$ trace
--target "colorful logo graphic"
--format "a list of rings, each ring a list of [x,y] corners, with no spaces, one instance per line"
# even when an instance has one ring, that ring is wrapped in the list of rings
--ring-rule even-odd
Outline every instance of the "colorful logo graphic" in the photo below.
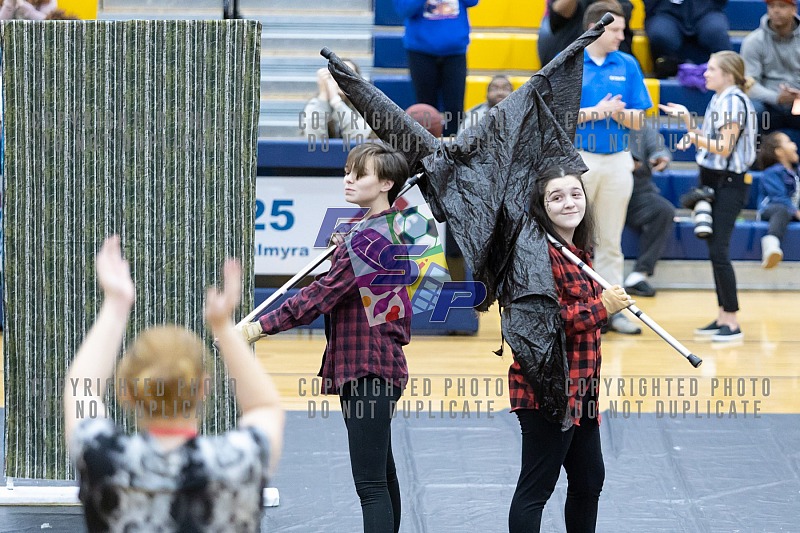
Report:
[[[423,313],[434,309],[444,284],[450,281],[443,248],[434,219],[427,205],[422,205],[363,221],[346,240],[347,245],[360,293],[370,325],[385,323],[418,313]]]

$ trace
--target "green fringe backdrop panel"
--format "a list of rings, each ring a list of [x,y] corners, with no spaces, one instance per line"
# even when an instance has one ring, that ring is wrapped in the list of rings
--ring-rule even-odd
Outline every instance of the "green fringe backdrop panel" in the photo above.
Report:
[[[202,320],[205,287],[219,283],[224,257],[240,257],[245,274],[241,317],[253,307],[253,255],[257,132],[260,103],[260,24],[252,21],[105,21],[49,22],[17,21],[2,25],[3,90],[5,115],[4,201],[6,326],[4,340],[5,402],[5,474],[10,477],[61,479],[74,477],[63,433],[62,386],[66,369],[97,312],[102,299],[95,281],[94,254],[107,235],[119,232],[137,289],[137,298],[126,335],[126,346],[142,328],[170,322],[185,326],[205,337],[211,350],[211,338]],[[235,419],[235,405],[220,358],[212,351],[208,371],[216,383],[205,405],[203,431],[225,431]],[[111,394],[107,398],[120,422],[127,424]]]

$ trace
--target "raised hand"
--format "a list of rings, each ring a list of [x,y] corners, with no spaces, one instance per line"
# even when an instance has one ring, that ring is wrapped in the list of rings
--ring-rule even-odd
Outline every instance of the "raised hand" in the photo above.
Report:
[[[96,256],[96,273],[98,282],[107,300],[130,305],[135,301],[135,289],[130,274],[130,270],[128,262],[122,258],[120,240],[118,234],[107,237]]]
[[[328,100],[331,105],[332,106],[338,103],[342,98],[342,93],[338,85],[331,75],[328,72],[327,84]]]
[[[318,90],[318,93],[317,97],[322,100],[326,101],[329,99],[328,86],[327,80],[331,76],[326,68],[321,68],[317,70],[316,74]]]
[[[223,269],[223,288],[211,287],[207,290],[205,306],[205,317],[212,330],[217,330],[232,324],[232,315],[240,303],[241,291],[241,266],[237,260],[228,258],[225,262]]]

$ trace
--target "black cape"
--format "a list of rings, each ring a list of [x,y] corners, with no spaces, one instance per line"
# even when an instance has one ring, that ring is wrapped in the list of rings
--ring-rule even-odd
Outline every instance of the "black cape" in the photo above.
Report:
[[[452,142],[444,142],[434,137],[379,90],[364,80],[326,48],[321,53],[329,59],[329,70],[353,105],[369,123],[378,137],[404,153],[412,173],[424,172],[419,186],[435,217],[441,221],[446,221],[476,280],[486,284],[488,298],[476,309],[484,311],[497,300],[503,310],[503,335],[533,388],[542,411],[549,419],[568,425],[566,383],[568,375],[563,326],[544,233],[527,213],[528,202],[537,174],[550,167],[559,166],[578,175],[588,170],[573,145],[581,94],[584,48],[602,34],[604,26],[598,25],[585,33],[563,52],[499,104],[490,110],[481,122],[459,134]]]

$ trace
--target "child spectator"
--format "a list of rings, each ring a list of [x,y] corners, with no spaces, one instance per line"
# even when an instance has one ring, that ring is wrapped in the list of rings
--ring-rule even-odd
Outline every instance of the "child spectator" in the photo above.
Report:
[[[800,176],[798,176],[798,155],[797,146],[785,133],[775,132],[765,137],[762,142],[759,155],[760,165],[764,170],[759,185],[759,215],[762,220],[770,222],[768,232],[761,240],[762,254],[762,267],[769,269],[775,267],[783,258],[781,244],[789,222],[793,220],[800,220],[800,213],[798,209],[800,201]]]

